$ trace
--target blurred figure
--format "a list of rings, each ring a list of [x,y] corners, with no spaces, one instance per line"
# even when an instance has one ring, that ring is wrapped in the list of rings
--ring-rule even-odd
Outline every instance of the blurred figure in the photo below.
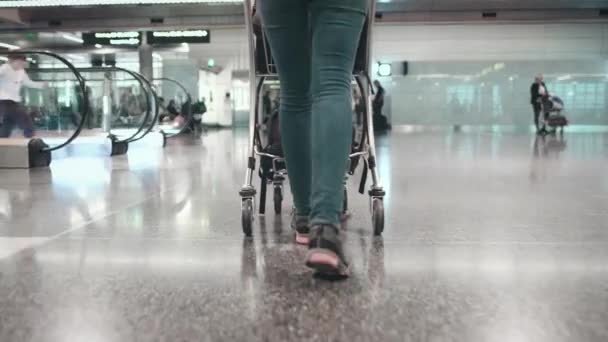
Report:
[[[82,116],[87,112],[87,116],[86,123],[88,129],[93,129],[94,125],[93,109],[91,105],[91,95],[92,89],[88,86],[85,87],[87,103],[87,105],[85,108],[85,99],[82,93],[82,91],[79,85],[75,85],[73,89],[74,93],[76,96],[76,107],[72,109],[72,112],[70,117],[73,125],[78,128],[82,120]]]
[[[540,121],[540,115],[542,108],[541,104],[543,97],[548,96],[548,91],[545,84],[543,80],[543,75],[538,74],[535,78],[535,80],[530,89],[531,95],[531,103],[533,107],[534,115],[534,122],[536,129],[537,133],[541,133],[545,130],[544,125],[541,128]],[[545,113],[545,121],[547,118],[549,113]]]
[[[450,96],[449,105],[451,112],[452,116],[450,120],[454,121],[454,132],[460,132],[462,128],[463,120],[462,115],[463,117],[464,109],[456,93],[452,93]]]
[[[159,123],[162,123],[167,114],[166,113],[165,101],[163,97],[159,97],[158,100],[159,114],[159,118],[158,116]]]
[[[173,126],[176,128],[181,128],[185,126],[186,124],[191,125],[192,110],[192,106],[191,102],[188,98],[186,101],[184,101],[180,107],[180,111],[178,116],[174,119]]]
[[[175,100],[170,100],[169,103],[166,108],[170,120],[172,121],[180,114],[177,108]]]
[[[186,99],[186,100],[182,102],[182,104],[180,108],[180,114],[186,119],[184,120],[189,120],[192,114],[192,104],[190,99]]]
[[[132,88],[128,88],[123,91],[120,99],[119,106],[119,112],[120,120],[125,124],[129,124],[133,116],[139,113],[139,108],[137,98],[133,92]]]
[[[382,114],[382,110],[384,105],[385,95],[385,90],[377,79],[373,83],[376,89],[376,93],[374,97],[372,105],[373,105],[373,114],[374,116]]]
[[[272,112],[272,100],[270,96],[270,92],[271,91],[267,90],[264,92],[262,104],[263,102],[263,119],[267,121],[267,118],[271,116]]]
[[[22,104],[21,91],[22,87],[36,88],[40,89],[45,87],[46,83],[32,81],[25,71],[27,64],[26,56],[18,53],[12,53],[8,55],[8,62],[0,67],[0,116],[3,122],[0,128],[0,138],[5,138],[9,137],[16,126],[23,130],[23,135],[29,139],[34,135],[34,131],[32,119],[26,112]]]
[[[198,134],[203,130],[202,119],[204,114],[207,112],[206,99],[202,97],[201,101],[197,102],[192,105],[192,114],[191,126],[190,128],[193,133]]]
[[[384,105],[385,99],[385,90],[382,86],[378,80],[374,80],[374,85],[376,88],[376,92],[372,104],[373,119],[374,131],[384,131],[390,128],[387,118],[382,114],[382,110]]]

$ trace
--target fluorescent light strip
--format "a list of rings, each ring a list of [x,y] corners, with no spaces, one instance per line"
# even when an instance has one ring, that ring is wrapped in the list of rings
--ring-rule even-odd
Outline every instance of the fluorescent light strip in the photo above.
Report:
[[[86,6],[109,5],[134,5],[157,4],[221,4],[242,3],[244,0],[72,0],[66,5],[66,1],[56,0],[9,0],[1,2],[1,7],[7,8],[8,7],[16,8],[23,7],[49,7],[72,6]]]
[[[204,30],[187,30],[185,31],[161,31],[153,32],[153,36],[156,37],[207,37],[208,35],[208,31]]]
[[[70,58],[70,59],[83,61],[84,59],[85,61],[85,57],[84,57],[80,55],[70,54],[65,55]]]
[[[20,49],[20,47],[19,46],[6,43],[0,42],[0,47],[2,47],[12,50]]]
[[[72,35],[66,34],[64,34],[61,36],[65,39],[82,44],[84,41],[80,38]]]

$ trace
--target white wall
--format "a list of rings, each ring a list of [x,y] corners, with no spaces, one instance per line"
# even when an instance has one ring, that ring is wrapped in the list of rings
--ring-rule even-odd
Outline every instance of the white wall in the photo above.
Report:
[[[538,60],[596,59],[608,56],[608,23],[568,23],[546,24],[539,23],[525,24],[483,24],[422,25],[376,25],[374,33],[374,56],[381,59],[418,61],[439,60],[466,60]]]
[[[181,83],[195,100],[198,93],[198,69],[199,71],[198,63],[189,59],[163,59],[163,76],[177,81]],[[168,82],[163,82],[163,91],[169,94],[176,93],[176,86]]]
[[[203,120],[204,123],[212,125],[231,126],[233,122],[234,109],[232,103],[224,101],[226,93],[233,93],[233,88],[232,71],[237,70],[248,69],[248,49],[246,43],[246,36],[244,28],[230,28],[228,29],[219,29],[211,31],[211,43],[207,44],[190,44],[190,58],[198,60],[201,66],[206,66],[207,60],[214,59],[217,66],[221,68],[220,72],[206,81],[206,85],[213,93],[213,102]],[[200,75],[203,76],[208,75],[208,72]]]
[[[375,61],[394,62],[393,77],[386,79],[379,78],[387,88],[389,97],[385,113],[390,116],[393,124],[526,124],[530,122],[529,87],[535,73],[544,73],[552,91],[566,100],[567,113],[575,123],[592,124],[608,124],[608,86],[606,76],[608,72],[608,23],[549,23],[509,24],[468,23],[464,24],[445,24],[377,25],[374,32],[373,57]],[[225,69],[209,85],[216,95],[213,112],[205,119],[225,125],[232,124],[235,108],[227,108],[222,96],[229,91],[235,96],[243,92],[238,89],[246,85],[246,80],[232,80],[232,71],[246,70],[249,66],[245,32],[243,28],[213,30],[211,44],[191,45],[190,58],[195,58],[205,65],[208,58],[212,58]],[[402,61],[409,61],[410,72],[408,76],[400,76]]]
[[[568,114],[574,123],[589,124],[608,124],[608,23],[561,23],[557,24],[462,24],[440,25],[403,25],[377,26],[374,33],[373,60],[393,63],[393,77],[381,79],[391,95],[389,111],[393,124],[526,124],[530,122],[529,86],[535,73],[545,73],[549,90],[566,100]],[[401,76],[401,61],[409,61],[409,70],[408,76]]]

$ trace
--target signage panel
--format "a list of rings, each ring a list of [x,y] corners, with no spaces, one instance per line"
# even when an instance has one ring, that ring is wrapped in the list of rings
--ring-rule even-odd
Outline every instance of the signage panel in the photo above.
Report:
[[[209,30],[203,29],[190,29],[186,30],[178,30],[156,31],[147,31],[147,40],[149,44],[168,44],[191,43],[210,43],[210,34]]]
[[[98,44],[102,45],[121,46],[139,46],[141,43],[142,33],[135,31],[121,31],[117,32],[90,32],[82,34],[83,44],[91,46]]]

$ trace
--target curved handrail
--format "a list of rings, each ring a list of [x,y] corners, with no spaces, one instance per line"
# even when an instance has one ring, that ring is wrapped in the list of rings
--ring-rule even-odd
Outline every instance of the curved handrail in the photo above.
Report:
[[[192,98],[186,87],[182,84],[176,80],[165,77],[160,78],[156,78],[152,81],[167,81],[175,84],[186,94],[188,106],[187,105],[188,111],[188,118],[180,130],[175,133],[165,136],[168,138],[174,137],[183,133],[192,124],[193,120],[192,105]]]
[[[148,91],[146,88],[146,84],[147,80],[142,76],[138,73],[124,68],[113,66],[108,67],[95,67],[79,68],[77,69],[83,72],[89,72],[112,71],[119,71],[124,72],[132,76],[141,86],[145,94],[146,102],[146,113],[144,119],[135,133],[127,138],[120,140],[115,140],[118,142],[127,142],[136,141],[132,139],[134,139],[145,129],[147,121],[150,117],[151,112],[152,108]],[[148,134],[149,131],[143,134]]]
[[[128,142],[135,142],[143,139],[146,135],[150,133],[155,126],[159,116],[160,115],[158,95],[157,94],[152,83],[145,77],[138,73],[134,73],[139,76],[142,81],[146,84],[154,99],[155,107],[155,113],[151,122],[149,126],[141,136],[137,137],[132,137]]]
[[[43,151],[51,152],[63,148],[72,142],[80,134],[89,115],[89,101],[86,86],[86,82],[85,80],[74,65],[66,59],[59,55],[49,51],[25,50],[17,50],[10,52],[25,55],[45,55],[57,59],[67,66],[70,71],[75,75],[82,94],[82,109],[80,122],[73,134],[64,142],[56,146],[44,148]],[[9,52],[3,52],[2,55],[7,55]]]

